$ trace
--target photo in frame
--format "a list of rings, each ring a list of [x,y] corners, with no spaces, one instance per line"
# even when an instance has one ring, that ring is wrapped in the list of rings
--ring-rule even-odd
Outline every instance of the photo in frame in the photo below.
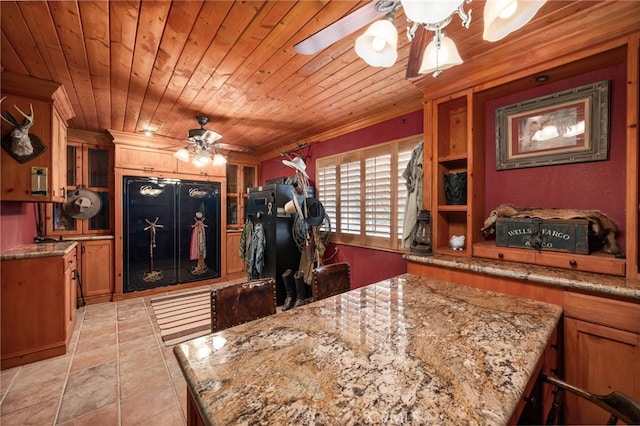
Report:
[[[496,133],[496,170],[503,170],[583,162],[608,160],[609,148],[609,91],[610,81],[604,80],[598,82],[497,108],[495,117]]]

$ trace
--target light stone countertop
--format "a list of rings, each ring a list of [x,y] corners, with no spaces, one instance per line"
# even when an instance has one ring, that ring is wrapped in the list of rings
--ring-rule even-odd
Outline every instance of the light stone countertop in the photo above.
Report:
[[[73,250],[77,245],[77,241],[55,241],[57,242],[37,243],[20,245],[9,249],[3,252],[0,256],[1,260],[11,260],[42,257],[57,256],[64,256]]]
[[[628,279],[624,277],[586,272],[514,262],[446,255],[423,256],[415,254],[404,254],[403,258],[412,262],[463,270],[485,274],[528,281],[563,288],[569,290],[587,292],[598,295],[622,298],[635,303],[640,303],[640,280]]]
[[[508,423],[562,314],[561,307],[406,274],[329,298],[179,344],[173,349],[188,386],[205,421],[215,424],[470,424],[488,425]]]

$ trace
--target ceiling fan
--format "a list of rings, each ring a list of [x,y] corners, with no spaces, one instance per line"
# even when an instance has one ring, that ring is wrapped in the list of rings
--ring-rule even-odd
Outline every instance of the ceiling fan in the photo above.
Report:
[[[209,122],[209,118],[205,116],[196,116],[195,119],[200,124],[200,128],[194,129],[190,129],[188,132],[188,141],[194,143],[200,142],[211,148],[216,148],[228,151],[243,152],[252,152],[255,150],[251,147],[219,142],[222,137],[222,135],[214,131],[203,128]]]
[[[393,65],[397,58],[397,30],[395,26],[395,14],[401,6],[410,25],[407,29],[407,36],[411,43],[406,75],[408,79],[432,72],[433,77],[438,77],[443,70],[462,63],[454,43],[445,34],[443,30],[452,20],[454,14],[458,14],[464,27],[468,29],[471,22],[471,10],[465,11],[464,6],[473,0],[374,0],[294,45],[296,53],[308,55],[315,54],[341,39],[351,34],[377,19],[384,18],[375,22],[356,40],[355,47],[356,53],[370,65],[385,67]],[[487,0],[484,9],[484,25],[483,39],[491,42],[499,40],[523,26],[531,20],[546,0]]]
[[[192,129],[188,131],[187,145],[174,153],[175,157],[184,162],[188,162],[190,157],[193,164],[197,166],[201,167],[209,163],[209,161],[213,160],[214,165],[220,165],[226,163],[226,158],[218,150],[241,152],[254,152],[253,148],[245,146],[217,142],[222,138],[222,135],[212,130],[205,129],[204,127],[209,121],[208,117],[204,116],[198,116],[194,118],[200,124],[200,128]]]

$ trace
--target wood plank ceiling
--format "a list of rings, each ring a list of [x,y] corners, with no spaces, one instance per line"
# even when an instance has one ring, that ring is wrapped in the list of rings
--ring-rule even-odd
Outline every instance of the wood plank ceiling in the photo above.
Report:
[[[293,141],[315,142],[338,128],[351,129],[368,125],[422,108],[423,93],[419,85],[404,78],[410,45],[405,36],[407,22],[400,8],[395,22],[399,32],[398,61],[388,69],[370,67],[355,54],[353,47],[356,38],[364,28],[312,56],[298,55],[293,49],[293,45],[370,1],[320,1],[28,1],[1,1],[1,64],[4,70],[59,82],[65,86],[76,115],[69,124],[73,128],[100,132],[108,129],[136,133],[148,128],[160,135],[180,140],[186,137],[188,129],[198,127],[194,116],[207,115],[211,122],[205,127],[223,134],[222,142],[254,148],[260,157],[275,156]],[[447,29],[448,35],[455,40],[463,59],[482,55],[493,47],[481,39],[483,1],[474,0],[470,6],[474,11],[470,29],[461,28],[457,16]],[[554,1],[546,4],[530,26],[539,30],[547,23],[566,18],[577,8],[576,2]]]

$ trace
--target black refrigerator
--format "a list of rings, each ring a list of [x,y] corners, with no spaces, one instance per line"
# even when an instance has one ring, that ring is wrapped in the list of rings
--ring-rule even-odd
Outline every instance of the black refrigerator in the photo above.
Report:
[[[123,180],[124,190],[123,233],[124,293],[221,277],[221,184],[217,182],[207,182],[184,180],[125,176]]]
[[[270,184],[249,189],[246,212],[247,218],[255,225],[261,223],[264,229],[266,244],[263,267],[261,277],[274,277],[276,281],[276,295],[277,305],[282,305],[286,296],[282,275],[287,269],[291,269],[293,274],[299,267],[301,253],[293,239],[292,228],[294,217],[284,212],[284,205],[293,197],[292,193],[293,187],[289,185],[279,184]]]

